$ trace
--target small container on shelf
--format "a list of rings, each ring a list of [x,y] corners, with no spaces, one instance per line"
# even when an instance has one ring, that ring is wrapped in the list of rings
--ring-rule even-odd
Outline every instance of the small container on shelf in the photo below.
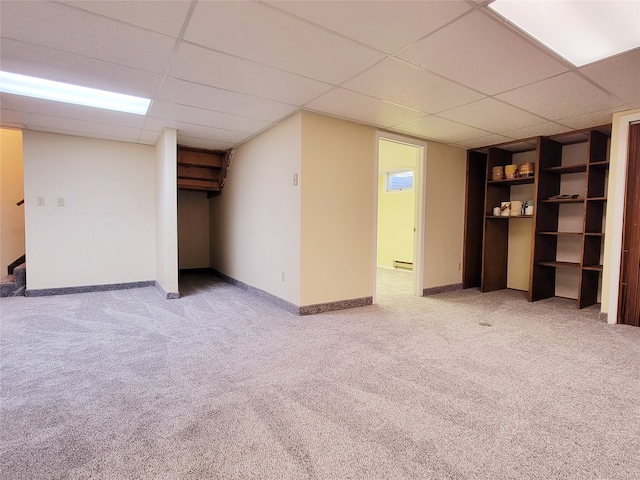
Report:
[[[525,208],[525,215],[530,216],[532,216],[534,212],[534,204],[533,200],[530,200],[525,202],[526,204],[524,208]]]
[[[496,166],[491,169],[491,173],[492,175],[491,177],[492,181],[499,181],[503,179],[504,175],[504,167],[502,166]]]
[[[534,175],[534,162],[527,162],[520,164],[518,167],[518,172],[521,177],[529,177]]]
[[[507,179],[514,179],[518,178],[518,166],[514,164],[509,164],[511,165],[507,165],[504,167],[505,177]]]
[[[505,216],[506,217],[510,216],[511,212],[511,202],[501,202],[501,208],[500,206],[501,212],[501,216]]]
[[[523,201],[511,201],[511,209],[510,216],[521,216],[522,214]]]
[[[501,207],[499,206],[497,206],[493,208],[493,216],[500,216],[501,214]]]

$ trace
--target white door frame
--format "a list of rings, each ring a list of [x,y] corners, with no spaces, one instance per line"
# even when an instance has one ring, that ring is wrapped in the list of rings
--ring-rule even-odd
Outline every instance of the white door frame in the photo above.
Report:
[[[376,131],[374,186],[374,218],[373,241],[373,303],[376,304],[377,270],[378,203],[379,150],[379,140],[385,140],[419,148],[419,157],[416,163],[416,173],[414,181],[414,224],[415,228],[414,237],[413,272],[413,294],[417,296],[423,296],[424,284],[424,253],[425,221],[426,177],[427,143],[425,142],[402,136],[385,132]]]

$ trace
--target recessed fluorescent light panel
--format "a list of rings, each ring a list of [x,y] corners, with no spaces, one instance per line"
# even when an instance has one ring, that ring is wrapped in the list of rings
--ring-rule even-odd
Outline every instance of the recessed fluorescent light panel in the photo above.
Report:
[[[0,71],[0,91],[7,93],[67,103],[142,115],[146,115],[150,104],[150,99],[132,96],[63,83]]]
[[[519,28],[575,65],[580,66],[587,64],[630,50],[640,47],[640,0],[496,0],[488,6],[493,10]]]

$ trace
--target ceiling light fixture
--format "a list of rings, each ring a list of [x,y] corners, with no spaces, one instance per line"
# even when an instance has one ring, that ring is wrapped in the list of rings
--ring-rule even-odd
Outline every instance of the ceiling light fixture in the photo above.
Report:
[[[496,0],[488,5],[494,11],[525,32],[578,67],[633,49],[640,47],[640,0],[544,0]]]
[[[150,99],[132,96],[48,80],[0,71],[0,92],[74,104],[123,112],[141,115],[146,115],[151,101]]]

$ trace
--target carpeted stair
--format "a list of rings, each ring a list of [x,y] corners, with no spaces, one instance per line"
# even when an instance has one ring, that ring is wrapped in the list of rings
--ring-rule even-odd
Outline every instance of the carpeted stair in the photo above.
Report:
[[[0,282],[0,297],[24,296],[26,287],[26,263],[22,263],[22,264],[14,268],[12,273],[2,278]]]

